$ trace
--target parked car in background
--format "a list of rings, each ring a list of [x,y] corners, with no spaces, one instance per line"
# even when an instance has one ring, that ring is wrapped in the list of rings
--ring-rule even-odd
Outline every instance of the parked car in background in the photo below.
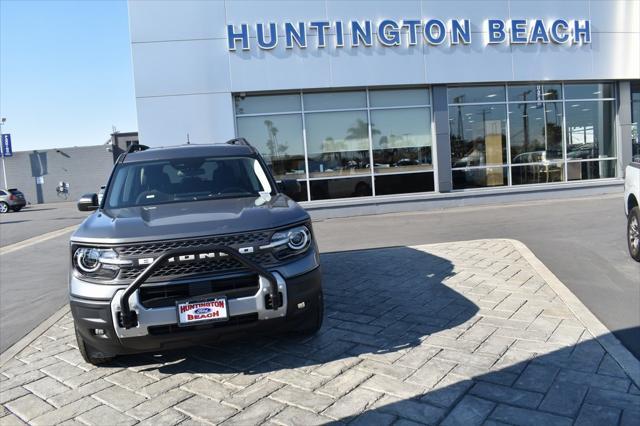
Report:
[[[627,239],[629,251],[632,258],[640,262],[640,173],[640,162],[633,162],[626,168],[625,175],[625,189],[624,193],[625,205],[625,212],[627,216]]]
[[[23,193],[14,187],[9,189],[0,189],[0,213],[7,213],[11,210],[18,212],[26,205],[26,201]]]

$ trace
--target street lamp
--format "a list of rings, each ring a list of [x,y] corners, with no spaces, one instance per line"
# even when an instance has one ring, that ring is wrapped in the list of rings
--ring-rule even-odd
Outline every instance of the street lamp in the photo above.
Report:
[[[5,159],[4,151],[4,147],[2,147],[2,165],[3,169],[4,185],[4,189],[8,189],[7,177]],[[2,117],[0,120],[0,141],[2,141],[2,125],[4,125],[6,121],[6,117]]]

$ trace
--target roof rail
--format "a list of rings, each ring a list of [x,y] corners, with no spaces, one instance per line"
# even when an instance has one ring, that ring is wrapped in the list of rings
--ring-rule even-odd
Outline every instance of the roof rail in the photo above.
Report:
[[[245,138],[241,137],[237,138],[235,138],[231,139],[224,143],[231,145],[242,145],[251,147],[251,145]]]
[[[126,153],[130,153],[139,151],[143,151],[149,149],[149,147],[145,145],[139,144],[131,144],[127,149]]]
[[[139,144],[131,144],[124,153],[120,155],[121,156],[117,159],[117,163],[123,163],[126,157],[129,153],[131,153],[139,151],[144,151],[148,149],[149,149],[149,147],[145,145]]]
[[[255,148],[244,138],[242,137],[238,137],[240,138],[235,138],[228,140],[225,144],[233,145],[246,146],[253,152],[255,153],[257,152]]]

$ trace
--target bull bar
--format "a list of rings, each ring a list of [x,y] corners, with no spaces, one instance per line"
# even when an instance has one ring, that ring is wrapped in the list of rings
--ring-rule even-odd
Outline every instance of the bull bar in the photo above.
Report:
[[[130,296],[143,285],[148,278],[159,268],[165,264],[170,258],[183,255],[195,255],[214,252],[219,253],[223,253],[229,256],[266,279],[269,283],[269,296],[271,299],[271,309],[278,310],[278,284],[275,276],[270,272],[257,263],[244,256],[236,250],[227,246],[214,245],[210,246],[206,246],[195,249],[191,248],[169,250],[163,253],[144,269],[125,290],[120,298],[121,316],[122,326],[126,329],[135,328],[138,324],[137,313],[131,309],[129,303]]]

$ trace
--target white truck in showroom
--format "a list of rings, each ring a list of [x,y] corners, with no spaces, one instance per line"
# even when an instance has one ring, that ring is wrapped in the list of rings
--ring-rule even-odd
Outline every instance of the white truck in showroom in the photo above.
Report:
[[[633,162],[627,166],[625,176],[625,212],[627,216],[627,241],[630,254],[633,259],[640,262],[640,162]]]

